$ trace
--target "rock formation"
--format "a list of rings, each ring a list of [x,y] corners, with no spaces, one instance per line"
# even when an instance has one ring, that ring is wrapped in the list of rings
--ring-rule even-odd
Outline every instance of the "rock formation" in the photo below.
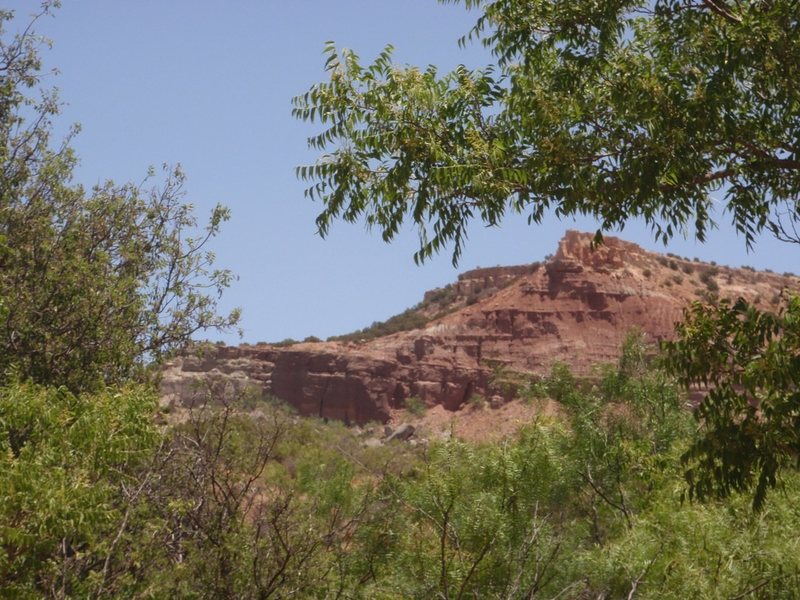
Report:
[[[571,231],[562,239],[555,255],[544,264],[478,269],[463,274],[455,284],[429,292],[416,310],[428,320],[425,327],[363,341],[298,343],[290,346],[265,345],[215,346],[174,360],[165,368],[162,385],[163,403],[168,406],[188,406],[202,396],[203,382],[211,382],[222,395],[249,390],[253,393],[278,397],[304,414],[358,423],[385,421],[412,396],[429,406],[440,405],[449,410],[460,409],[474,394],[493,399],[513,395],[513,389],[497,384],[498,371],[544,375],[556,361],[567,363],[577,374],[589,374],[594,364],[617,361],[623,339],[631,328],[638,328],[656,341],[670,337],[688,302],[710,296],[743,297],[766,308],[775,303],[782,289],[800,289],[800,278],[722,267],[648,252],[636,245],[609,236],[602,246],[592,248],[592,235]]]

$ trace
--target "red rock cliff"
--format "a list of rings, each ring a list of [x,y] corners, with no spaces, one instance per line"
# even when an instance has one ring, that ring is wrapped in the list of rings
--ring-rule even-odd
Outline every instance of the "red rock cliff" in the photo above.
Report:
[[[602,246],[591,248],[592,235],[571,231],[562,239],[554,257],[544,264],[479,269],[465,273],[454,286],[451,312],[429,322],[425,327],[359,343],[349,342],[299,343],[288,347],[264,346],[214,347],[200,356],[182,356],[166,366],[162,387],[164,404],[189,405],[198,395],[198,382],[211,379],[229,393],[247,388],[276,397],[296,407],[300,413],[353,422],[384,421],[410,397],[418,397],[428,405],[439,404],[456,411],[472,394],[493,395],[504,393],[492,386],[492,369],[501,364],[512,371],[545,374],[554,362],[565,362],[577,373],[586,373],[597,363],[616,361],[625,335],[632,328],[639,328],[656,341],[670,336],[687,303],[713,292],[723,296],[743,296],[767,307],[781,288],[797,288],[800,279],[710,265],[648,252],[634,244],[608,237]]]

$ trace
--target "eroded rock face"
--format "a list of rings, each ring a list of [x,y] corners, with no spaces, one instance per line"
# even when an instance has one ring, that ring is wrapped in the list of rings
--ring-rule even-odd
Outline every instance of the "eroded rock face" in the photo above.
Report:
[[[545,264],[475,270],[458,277],[457,293],[472,294],[481,287],[492,293],[461,307],[417,330],[403,332],[362,343],[344,342],[299,343],[285,348],[267,345],[211,348],[197,356],[180,357],[166,366],[162,383],[163,403],[187,407],[203,398],[202,387],[211,382],[218,397],[245,392],[275,396],[297,408],[300,413],[355,423],[389,420],[392,410],[403,406],[407,398],[417,397],[430,407],[439,404],[456,411],[475,393],[488,398],[510,394],[492,378],[499,367],[516,372],[545,374],[555,362],[566,362],[577,374],[588,374],[594,364],[617,361],[623,339],[631,328],[639,328],[655,341],[670,337],[686,305],[717,287],[720,296],[742,296],[766,307],[782,288],[798,289],[799,279],[711,265],[649,253],[637,245],[607,237],[603,246],[591,248],[591,235],[568,231],[553,258]]]

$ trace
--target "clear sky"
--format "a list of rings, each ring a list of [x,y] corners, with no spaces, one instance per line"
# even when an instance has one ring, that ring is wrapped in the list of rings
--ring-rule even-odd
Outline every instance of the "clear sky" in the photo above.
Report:
[[[488,60],[481,47],[458,49],[457,40],[478,17],[459,6],[441,5],[434,0],[155,0],[64,0],[63,7],[36,27],[55,44],[42,52],[46,67],[61,71],[46,83],[58,87],[65,105],[59,130],[77,121],[83,128],[73,145],[82,161],[75,178],[86,186],[107,179],[140,181],[149,166],[180,162],[189,177],[187,199],[204,215],[217,201],[228,205],[234,215],[214,244],[220,266],[231,268],[240,278],[225,295],[222,306],[243,308],[244,342],[269,341],[344,333],[384,319],[420,301],[425,290],[451,282],[459,272],[473,267],[529,263],[555,251],[558,240],[567,228],[595,231],[594,222],[548,219],[544,225],[529,227],[522,218],[509,219],[497,228],[473,227],[460,267],[453,269],[448,253],[416,267],[412,259],[418,238],[409,230],[388,246],[361,226],[337,223],[325,241],[315,235],[314,219],[320,207],[303,197],[304,184],[295,178],[294,167],[313,162],[315,154],[306,147],[306,136],[315,130],[291,117],[291,99],[324,78],[322,48],[327,39],[352,49],[367,61],[392,42],[397,62],[449,69],[460,63],[476,68]],[[728,225],[726,215],[719,215],[720,227],[705,244],[679,238],[665,251],[640,224],[632,223],[620,236],[649,248],[736,266],[746,264],[779,272],[797,271],[798,250],[765,236],[750,255]],[[5,4],[21,17],[37,10],[37,0],[13,0]],[[239,339],[231,335],[212,337],[234,344]]]

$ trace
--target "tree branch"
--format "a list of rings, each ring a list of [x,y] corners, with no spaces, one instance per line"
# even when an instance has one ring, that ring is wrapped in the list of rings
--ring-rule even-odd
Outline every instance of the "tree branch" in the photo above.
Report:
[[[741,18],[733,13],[726,7],[722,6],[718,4],[713,0],[703,0],[703,3],[713,12],[718,15],[722,17],[726,20],[733,23],[740,24],[741,22]]]

